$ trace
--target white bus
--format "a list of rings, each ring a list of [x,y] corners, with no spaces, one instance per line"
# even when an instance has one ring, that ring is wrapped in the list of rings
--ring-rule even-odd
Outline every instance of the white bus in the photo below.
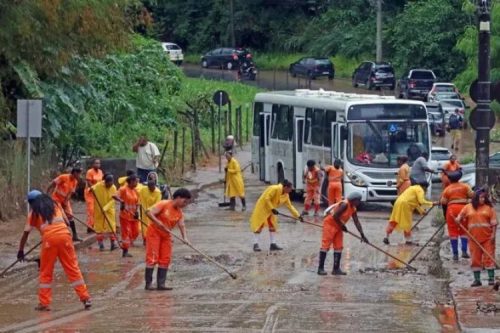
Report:
[[[254,107],[254,118],[252,142],[252,160],[262,181],[274,183],[287,179],[293,183],[296,190],[300,191],[304,189],[302,177],[307,160],[311,159],[324,164],[332,164],[333,160],[338,158],[342,161],[344,170],[344,196],[355,190],[361,193],[364,201],[394,201],[397,196],[395,187],[398,155],[407,155],[411,164],[423,151],[431,153],[431,139],[426,108],[423,102],[396,99],[388,96],[349,94],[330,91],[296,90],[259,93],[255,96]]]

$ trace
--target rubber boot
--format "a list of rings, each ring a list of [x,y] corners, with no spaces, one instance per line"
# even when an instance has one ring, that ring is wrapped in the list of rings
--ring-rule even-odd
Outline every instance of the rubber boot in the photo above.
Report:
[[[155,267],[151,268],[146,267],[145,272],[145,290],[154,290],[154,288],[152,286],[153,276],[154,268]]]
[[[246,200],[245,198],[241,198],[242,210],[242,211],[246,211]]]
[[[230,204],[228,209],[227,210],[231,211],[235,211],[236,200],[235,197],[231,197],[230,200]]]
[[[99,250],[100,251],[104,251],[104,245],[102,241],[100,241],[98,242]]]
[[[471,287],[475,287],[483,285],[482,284],[480,279],[480,275],[482,273],[479,271],[475,271],[473,272],[474,276],[474,281],[471,285]]]
[[[114,240],[111,240],[110,249],[110,251],[112,251],[118,248]]]
[[[324,265],[327,254],[327,252],[325,251],[320,251],[319,254],[319,264],[317,274],[320,275],[327,275],[327,273],[324,269]]]
[[[89,310],[91,308],[92,304],[92,303],[91,299],[86,299],[88,300],[83,300],[82,302],[84,306],[85,311],[86,310]]]
[[[72,240],[75,242],[81,241],[83,240],[79,238],[77,234],[76,226],[74,220],[70,220],[69,223],[70,223],[70,227],[72,232]]]
[[[164,268],[158,268],[157,275],[157,289],[161,291],[173,290],[172,289],[171,287],[167,287],[165,286],[168,269]]]
[[[260,252],[261,250],[258,243],[255,243],[253,246],[253,251],[256,252]]]
[[[346,275],[346,273],[341,270],[340,267],[341,255],[343,254],[340,252],[334,252],[333,255],[334,259],[332,275]]]
[[[488,285],[489,285],[493,286],[495,283],[494,279],[495,271],[494,269],[489,269],[487,270],[488,276]]]
[[[270,246],[270,251],[276,251],[283,250],[283,248],[278,246],[276,243],[271,243]]]
[[[314,206],[314,215],[312,216],[316,217],[319,216],[320,205],[316,204]]]
[[[469,259],[467,258],[471,258],[470,257],[467,251],[468,251],[468,238],[464,237],[461,237],[461,244],[462,258]]]
[[[458,261],[459,257],[458,256],[458,239],[450,239],[450,242],[452,250],[453,257],[453,261]]]
[[[132,257],[132,256],[129,252],[128,254],[128,249],[122,249],[122,257]]]

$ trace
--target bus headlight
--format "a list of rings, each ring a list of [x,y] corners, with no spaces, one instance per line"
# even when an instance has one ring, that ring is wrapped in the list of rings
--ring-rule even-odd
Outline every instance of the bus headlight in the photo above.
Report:
[[[366,186],[366,184],[364,180],[356,174],[351,172],[347,172],[346,175],[353,185],[363,187],[361,186]]]

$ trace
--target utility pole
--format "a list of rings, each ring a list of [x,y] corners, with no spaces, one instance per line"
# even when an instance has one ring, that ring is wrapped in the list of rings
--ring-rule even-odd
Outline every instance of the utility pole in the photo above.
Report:
[[[377,9],[376,22],[376,61],[381,63],[382,59],[382,0],[375,0],[377,1],[376,5]]]
[[[488,184],[489,154],[490,133],[492,121],[490,117],[495,117],[491,111],[490,106],[490,33],[491,29],[490,8],[490,4],[489,0],[477,0],[478,30],[478,78],[477,105],[476,114],[477,112],[476,140],[475,144],[476,148],[476,186],[483,186]]]
[[[236,47],[235,35],[234,20],[234,0],[229,0],[230,2],[230,21],[231,39],[231,45],[233,48]]]

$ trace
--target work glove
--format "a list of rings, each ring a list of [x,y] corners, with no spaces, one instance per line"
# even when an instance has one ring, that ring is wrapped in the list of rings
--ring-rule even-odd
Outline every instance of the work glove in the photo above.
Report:
[[[228,170],[227,166],[226,168],[225,166],[224,171],[227,172]]]
[[[278,215],[279,213],[280,212],[276,209],[272,209],[272,213],[275,215]]]
[[[364,233],[361,233],[361,242],[364,243],[362,242],[369,244],[369,242],[367,238],[365,237]]]
[[[22,262],[23,260],[24,262],[25,254],[24,256],[24,252],[23,250],[19,250],[17,254],[17,259]]]
[[[348,230],[345,224],[342,224],[342,228],[341,226],[343,232],[348,232]]]
[[[124,202],[120,202],[120,211],[126,210],[125,209],[125,203]]]
[[[139,217],[139,212],[136,211],[133,216],[135,218],[133,219],[138,219]]]
[[[301,222],[304,222],[304,220],[303,216],[299,216],[298,220]]]

